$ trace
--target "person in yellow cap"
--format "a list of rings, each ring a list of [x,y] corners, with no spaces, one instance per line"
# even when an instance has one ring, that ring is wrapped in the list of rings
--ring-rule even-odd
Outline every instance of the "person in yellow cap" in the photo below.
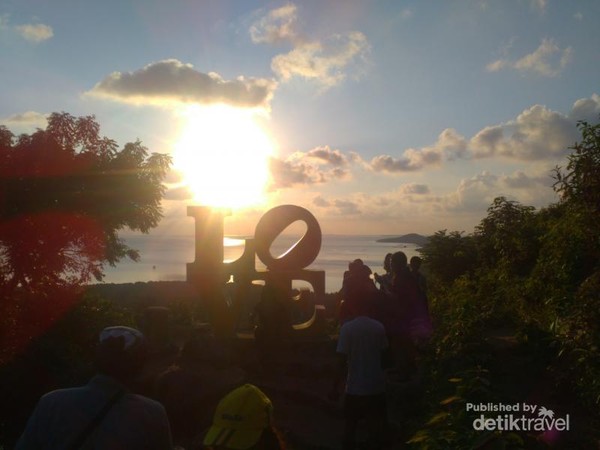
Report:
[[[258,388],[251,384],[246,384],[228,393],[219,403],[216,409],[212,424],[205,436],[203,442],[207,450],[285,450],[284,445],[272,423],[273,406],[269,398]]]

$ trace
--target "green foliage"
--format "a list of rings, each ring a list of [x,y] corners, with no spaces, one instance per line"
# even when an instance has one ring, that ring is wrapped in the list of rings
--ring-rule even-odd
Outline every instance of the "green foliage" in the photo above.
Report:
[[[555,190],[560,193],[564,202],[573,203],[580,205],[593,215],[600,213],[600,123],[592,125],[584,121],[579,121],[578,127],[582,135],[582,140],[570,148],[574,151],[568,157],[568,163],[565,172],[559,166],[555,170]]]
[[[100,280],[104,263],[114,264],[123,257],[138,258],[137,252],[124,244],[116,232],[125,228],[146,232],[157,225],[161,217],[161,201],[165,188],[162,183],[170,164],[170,157],[159,154],[149,154],[139,141],[127,144],[119,151],[115,141],[99,135],[99,126],[93,116],[77,118],[66,113],[54,113],[49,116],[47,129],[15,137],[7,128],[0,126],[0,256],[0,293],[9,296],[18,288],[41,292],[49,285],[70,286],[86,282],[93,278]]]
[[[527,275],[535,263],[537,256],[539,235],[535,218],[534,207],[524,206],[515,201],[510,201],[503,197],[497,197],[488,209],[488,214],[476,228],[475,233],[479,247],[478,256],[487,268],[501,268],[505,273],[523,276]]]
[[[557,167],[555,189],[561,196],[561,201],[538,211],[502,197],[495,199],[472,236],[439,230],[421,251],[425,269],[434,282],[429,284],[430,311],[435,325],[429,353],[423,358],[429,374],[426,385],[428,408],[410,443],[418,448],[547,448],[536,436],[519,433],[474,433],[465,414],[464,402],[501,402],[522,401],[533,391],[539,404],[551,404],[564,413],[571,412],[572,420],[577,422],[579,432],[563,436],[563,448],[586,448],[599,441],[600,407],[600,229],[600,124],[594,126],[581,122],[582,141],[573,146],[566,172]],[[485,378],[475,374],[474,370],[486,371]],[[449,389],[449,381],[456,389]]]
[[[429,237],[428,243],[423,246],[420,250],[421,254],[426,261],[428,273],[435,279],[431,281],[439,281],[446,284],[451,282],[462,275],[469,273],[477,266],[475,239],[471,236],[463,236],[463,232],[453,231],[447,234],[447,230],[442,230]]]

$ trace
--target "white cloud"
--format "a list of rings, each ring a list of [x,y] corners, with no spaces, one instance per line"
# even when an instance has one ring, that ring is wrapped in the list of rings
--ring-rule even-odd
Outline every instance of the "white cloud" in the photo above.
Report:
[[[598,120],[600,113],[600,96],[594,93],[591,97],[577,100],[574,104],[571,111],[566,115],[553,111],[542,105],[535,105],[525,110],[514,119],[500,124],[486,126],[468,140],[453,129],[444,130],[433,145],[420,148],[405,149],[401,155],[380,155],[373,158],[366,166],[374,171],[393,174],[418,171],[458,159],[471,159],[502,158],[518,161],[541,161],[558,162],[570,152],[569,147],[580,138],[576,125],[577,121],[582,120],[592,123]],[[360,161],[360,156],[354,158]]]
[[[21,36],[28,41],[35,43],[42,42],[49,39],[53,37],[54,33],[52,27],[44,24],[24,24],[22,25],[15,26],[15,28],[19,34]]]
[[[572,56],[572,47],[567,47],[562,49],[551,39],[543,39],[540,45],[534,52],[530,53],[515,61],[508,59],[499,59],[486,65],[486,70],[490,72],[495,72],[504,69],[513,69],[523,72],[532,72],[542,76],[553,77],[558,76],[571,60]]]
[[[20,128],[24,127],[27,128],[45,128],[47,124],[47,119],[48,115],[33,111],[28,111],[20,114],[15,114],[4,119],[0,119],[0,123],[9,126],[15,126]]]
[[[119,101],[138,104],[144,104],[167,105],[173,103],[189,103],[210,104],[221,103],[239,107],[259,108],[268,108],[277,84],[274,80],[239,77],[230,81],[225,80],[218,74],[213,72],[205,73],[199,72],[190,64],[185,64],[175,59],[169,59],[150,64],[134,72],[114,72],[103,80],[95,85],[87,94]]]
[[[346,156],[338,149],[333,150],[328,146],[321,146],[313,149],[306,153],[306,157],[315,159],[322,162],[330,164],[334,166],[345,166],[348,164],[348,160]]]
[[[340,150],[331,150],[329,146],[321,146],[306,152],[296,152],[285,159],[275,158],[271,158],[270,167],[272,182],[271,189],[289,188],[300,185],[306,185],[319,184],[334,180],[339,180],[348,178],[350,173],[347,167],[349,164],[348,159]]]
[[[253,24],[250,28],[250,33],[252,41],[256,43],[279,44],[285,42],[294,42],[298,35],[296,28],[297,24],[297,7],[293,4],[289,3],[281,7],[273,10]]]
[[[600,115],[600,96],[594,93],[590,98],[580,99],[576,101],[569,116],[571,120],[577,121],[581,120],[590,123],[595,123],[599,119]]]
[[[316,81],[325,87],[331,87],[337,85],[346,78],[345,69],[352,63],[363,58],[369,50],[369,45],[365,36],[359,32],[354,32],[346,35],[337,35],[324,42],[315,41],[298,46],[288,53],[274,57],[271,64],[273,71],[284,81],[288,81],[295,76]]]
[[[343,81],[350,66],[354,67],[364,59],[370,48],[366,36],[362,33],[356,31],[343,34],[335,34],[325,39],[309,39],[298,29],[297,8],[294,4],[289,3],[284,6],[273,10],[257,21],[250,28],[250,35],[254,43],[278,44],[289,43],[294,47],[288,53],[276,55],[271,62],[271,68],[281,81],[287,82],[293,78],[298,77],[317,82],[324,89],[334,86]]]
[[[389,155],[383,155],[377,156],[371,160],[370,166],[374,171],[391,173],[400,172],[408,172],[421,170],[433,165],[438,165],[444,160],[452,160],[465,157],[467,149],[467,142],[464,137],[459,134],[453,129],[447,129],[441,132],[435,144],[431,146],[418,149],[406,149],[401,156],[397,158]]]
[[[486,127],[479,132],[470,140],[469,146],[474,158],[484,158],[499,156],[519,160],[531,161],[536,160],[554,160],[567,154],[568,148],[577,138],[577,133],[574,122],[566,116],[540,105],[535,105],[520,114],[515,120],[503,124]]]

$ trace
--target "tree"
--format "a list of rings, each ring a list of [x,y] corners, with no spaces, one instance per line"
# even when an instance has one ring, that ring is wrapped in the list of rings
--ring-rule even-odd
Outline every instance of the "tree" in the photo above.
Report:
[[[102,280],[104,263],[112,265],[126,256],[136,261],[139,257],[137,251],[127,246],[118,235],[119,231],[126,228],[146,233],[157,225],[162,215],[160,203],[165,190],[162,182],[171,163],[169,155],[150,153],[139,141],[128,143],[119,151],[116,141],[100,136],[100,128],[94,116],[76,117],[64,112],[50,114],[46,130],[39,129],[31,135],[24,134],[16,137],[4,126],[0,126],[0,292],[8,296],[16,291],[45,292],[49,287],[78,285],[94,279]]]
[[[582,135],[582,140],[570,147],[573,151],[568,157],[568,163],[565,171],[560,167],[556,167],[555,172],[556,183],[554,185],[555,191],[561,194],[562,201],[577,203],[584,207],[597,218],[597,214],[600,213],[600,123],[592,125],[584,121],[579,121],[578,127]]]
[[[516,201],[511,201],[503,197],[496,197],[488,209],[488,214],[475,229],[475,235],[477,239],[479,259],[489,268],[496,268],[504,270],[508,274],[523,276],[528,275],[535,264],[539,249],[539,232],[536,219],[535,208],[531,206],[525,206]]]
[[[441,230],[429,237],[428,241],[419,251],[428,269],[428,273],[434,280],[438,280],[445,284],[449,284],[457,278],[474,271],[477,266],[477,258],[475,242],[473,236],[463,236],[463,232],[453,231],[447,234],[447,230]]]

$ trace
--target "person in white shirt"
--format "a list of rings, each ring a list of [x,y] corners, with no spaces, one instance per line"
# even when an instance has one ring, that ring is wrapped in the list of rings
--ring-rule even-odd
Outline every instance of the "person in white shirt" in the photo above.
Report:
[[[127,387],[140,372],[146,359],[145,337],[138,330],[123,326],[107,327],[100,333],[96,356],[97,373],[86,386],[55,390],[42,396],[31,416],[23,433],[16,446],[16,450],[111,449],[172,450],[172,442],[169,423],[164,407],[158,402],[131,392]]]
[[[339,385],[345,372],[346,380],[344,403],[344,412],[345,422],[343,442],[343,449],[354,449],[356,445],[356,433],[360,420],[365,419],[369,435],[368,448],[375,450],[382,448],[387,422],[385,389],[384,354],[388,347],[385,329],[381,323],[371,317],[375,304],[369,291],[358,286],[348,289],[348,295],[352,297],[349,303],[351,317],[341,327],[336,350],[339,357],[339,368],[330,397],[334,399],[338,396]]]

